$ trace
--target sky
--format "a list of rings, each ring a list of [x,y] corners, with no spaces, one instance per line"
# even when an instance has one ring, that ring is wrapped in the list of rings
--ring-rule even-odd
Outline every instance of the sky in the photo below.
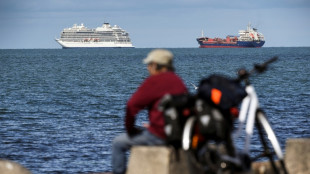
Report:
[[[102,25],[104,22],[108,22],[112,25],[118,25],[129,33],[131,39],[135,48],[194,48],[199,46],[195,38],[200,37],[203,29],[204,36],[213,37],[219,37],[224,38],[228,35],[238,35],[238,30],[245,30],[249,22],[265,36],[266,43],[263,47],[289,47],[310,46],[310,0],[150,0],[33,0],[0,0],[0,49],[21,49],[44,48],[62,48],[54,39],[60,37],[60,32],[65,28],[71,27],[75,24],[83,23],[87,28],[95,28]]]

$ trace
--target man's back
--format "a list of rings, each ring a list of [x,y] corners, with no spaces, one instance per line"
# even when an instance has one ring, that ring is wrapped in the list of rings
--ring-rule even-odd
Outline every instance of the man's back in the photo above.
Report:
[[[165,138],[164,127],[164,119],[162,113],[158,109],[158,104],[161,98],[166,94],[171,94],[173,95],[178,94],[182,94],[188,92],[182,80],[173,72],[169,72],[165,72],[157,75],[151,76],[145,80],[135,93],[130,99],[127,104],[127,112],[126,117],[134,117],[138,111],[144,108],[148,108],[150,127],[148,128],[150,132],[160,137],[161,138]],[[133,119],[135,118],[130,118]]]

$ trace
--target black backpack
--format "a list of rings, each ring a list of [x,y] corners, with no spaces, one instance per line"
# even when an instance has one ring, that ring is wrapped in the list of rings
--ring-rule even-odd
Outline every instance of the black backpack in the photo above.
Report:
[[[226,118],[221,111],[221,110],[216,107],[213,106],[201,99],[197,99],[196,102],[196,110],[197,126],[199,134],[203,136],[205,140],[207,140],[224,141],[229,134],[232,127],[231,121]]]
[[[163,112],[165,123],[164,129],[166,134],[166,140],[169,145],[172,145],[177,148],[181,147],[183,129],[186,121],[189,117],[194,116],[198,118],[198,127],[200,131],[206,138],[215,139],[225,139],[232,128],[232,119],[230,113],[230,108],[237,106],[247,94],[244,87],[238,82],[222,76],[217,75],[213,75],[207,78],[206,78],[201,81],[196,95],[187,94],[175,95],[165,95],[161,100],[159,104],[159,110]],[[199,101],[203,101],[200,108]],[[209,120],[208,125],[205,120]]]
[[[220,110],[225,111],[229,110],[230,108],[238,106],[241,102],[242,100],[247,94],[245,90],[245,87],[241,85],[239,81],[230,79],[230,78],[219,75],[213,75],[201,80],[199,85],[198,92],[198,96],[207,102],[219,108]]]
[[[165,131],[167,144],[174,146],[176,148],[180,148],[182,139],[183,129],[185,123],[188,117],[192,116],[194,113],[193,107],[194,107],[195,98],[196,97],[189,94],[173,95],[167,94],[161,100],[159,104],[159,110],[163,112],[165,124],[164,131]]]

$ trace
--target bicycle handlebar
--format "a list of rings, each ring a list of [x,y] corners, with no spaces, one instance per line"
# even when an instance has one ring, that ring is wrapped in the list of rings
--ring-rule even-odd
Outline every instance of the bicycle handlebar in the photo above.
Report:
[[[277,60],[278,58],[279,57],[275,56],[265,62],[261,64],[254,64],[254,68],[250,71],[248,73],[248,71],[244,69],[240,69],[238,72],[238,76],[239,78],[237,79],[241,80],[245,80],[249,78],[248,77],[252,74],[256,72],[261,73],[262,73],[266,70],[268,65],[273,62]]]
[[[256,64],[254,65],[254,69],[251,71],[256,71],[260,73],[264,72],[269,64],[277,60],[279,58],[276,56],[272,58],[261,64]]]

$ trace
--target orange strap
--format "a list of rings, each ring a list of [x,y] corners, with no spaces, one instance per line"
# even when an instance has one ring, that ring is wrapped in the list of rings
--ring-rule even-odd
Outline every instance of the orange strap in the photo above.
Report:
[[[221,91],[215,88],[214,87],[211,91],[211,99],[214,103],[218,105],[219,104],[221,99],[222,93]]]
[[[198,145],[199,140],[199,136],[196,134],[192,137],[192,145],[191,145],[193,149],[196,149]]]

